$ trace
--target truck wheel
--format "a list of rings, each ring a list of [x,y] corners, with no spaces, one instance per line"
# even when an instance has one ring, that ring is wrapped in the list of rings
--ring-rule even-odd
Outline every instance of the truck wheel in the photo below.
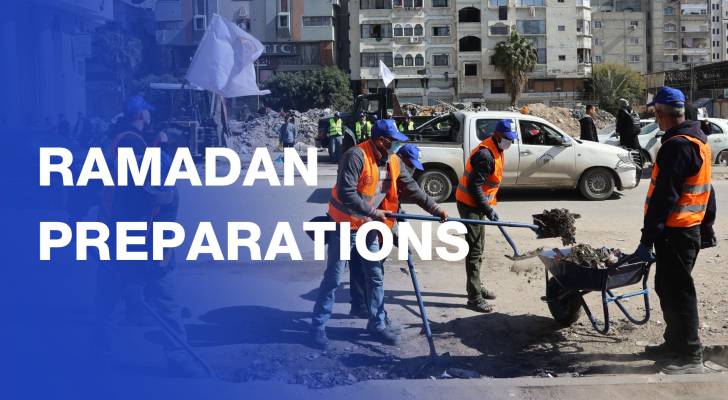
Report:
[[[434,169],[423,172],[416,180],[425,193],[437,202],[444,202],[451,196],[453,189],[452,183],[447,173],[438,169]]]
[[[548,307],[553,317],[557,322],[565,327],[570,326],[579,319],[581,312],[581,302],[577,293],[575,292],[565,295],[566,290],[553,277],[548,280],[546,291],[546,295]]]
[[[579,189],[583,196],[589,200],[605,200],[611,197],[615,189],[615,183],[614,178],[611,172],[604,168],[595,168],[587,171],[583,174],[579,182]]]
[[[716,164],[723,165],[728,165],[728,150],[724,150],[720,152],[716,158]]]

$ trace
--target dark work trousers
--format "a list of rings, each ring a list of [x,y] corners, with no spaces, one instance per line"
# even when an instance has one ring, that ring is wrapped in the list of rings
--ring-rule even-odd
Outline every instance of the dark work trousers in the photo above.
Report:
[[[666,228],[655,242],[656,264],[655,289],[659,299],[666,326],[664,334],[665,342],[682,355],[690,359],[698,360],[702,358],[702,348],[698,333],[699,322],[696,291],[691,273],[700,249],[700,226],[688,228]]]
[[[481,225],[465,224],[467,230],[465,238],[469,246],[469,249],[465,259],[465,263],[467,279],[466,286],[468,301],[477,301],[481,296],[481,285],[480,270],[483,258],[485,231],[485,226]],[[461,218],[482,220],[485,216],[483,211],[458,202],[457,207]]]
[[[366,300],[366,284],[364,271],[361,265],[359,257],[353,257],[353,259],[349,261],[350,302],[352,310],[358,311],[359,310],[367,311]]]

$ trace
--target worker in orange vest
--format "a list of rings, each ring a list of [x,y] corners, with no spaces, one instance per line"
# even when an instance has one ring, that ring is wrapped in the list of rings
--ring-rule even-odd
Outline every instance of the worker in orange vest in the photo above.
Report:
[[[668,356],[673,361],[662,370],[667,374],[702,373],[704,369],[702,362],[702,347],[698,333],[699,324],[696,291],[691,273],[700,249],[715,246],[716,242],[712,226],[716,214],[715,195],[711,183],[711,170],[712,158],[706,135],[701,131],[699,122],[685,120],[685,97],[680,90],[669,87],[662,87],[648,107],[654,106],[656,120],[664,134],[661,140],[662,144],[653,167],[652,178],[644,207],[644,223],[640,244],[631,258],[644,261],[652,261],[656,256],[655,289],[659,297],[665,323],[664,343],[657,345],[649,345],[644,349],[647,356],[659,358]],[[655,256],[651,253],[654,245]]]
[[[482,219],[486,216],[489,220],[498,221],[498,216],[493,207],[497,204],[496,197],[502,180],[504,161],[504,151],[508,149],[517,138],[517,133],[512,129],[512,120],[504,119],[497,122],[493,135],[485,139],[473,149],[467,161],[464,173],[459,182],[456,192],[456,200],[459,213],[462,218],[473,219]],[[467,231],[466,240],[469,246],[469,250],[465,260],[467,280],[466,288],[468,297],[467,307],[476,311],[486,313],[490,312],[494,309],[488,301],[496,298],[495,294],[483,286],[480,277],[480,271],[483,257],[484,239],[484,225],[478,225],[466,224]]]
[[[366,260],[356,251],[356,232],[365,223],[372,220],[384,222],[389,228],[394,227],[396,220],[386,217],[386,213],[396,213],[401,199],[417,204],[431,214],[437,216],[443,221],[447,219],[447,212],[429,197],[412,178],[407,169],[402,167],[397,151],[407,137],[397,130],[394,120],[377,120],[372,131],[372,137],[344,153],[339,164],[337,181],[332,191],[327,213],[337,223],[350,222],[351,234],[348,242],[351,264],[355,263],[363,270],[366,282],[366,305],[368,309],[368,319],[367,330],[384,343],[395,345],[399,343],[399,329],[388,321],[384,309],[383,268],[381,261]],[[338,229],[327,237],[328,249],[327,264],[313,311],[311,335],[313,345],[325,349],[330,345],[325,330],[325,324],[331,316],[335,298],[335,292],[340,283],[347,261],[341,259],[341,234]],[[375,252],[380,249],[381,239],[375,230],[365,238],[369,251]]]

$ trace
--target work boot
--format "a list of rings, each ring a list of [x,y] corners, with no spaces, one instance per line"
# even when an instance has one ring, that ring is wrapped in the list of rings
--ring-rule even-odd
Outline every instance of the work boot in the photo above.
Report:
[[[370,331],[375,338],[386,344],[394,346],[398,346],[400,341],[400,336],[398,332],[389,326],[382,326],[374,329],[370,329]]]
[[[349,312],[349,316],[353,318],[368,319],[368,312],[366,308],[352,306]]]
[[[312,328],[310,333],[311,337],[312,345],[316,348],[323,350],[328,350],[330,347],[330,342],[323,327],[317,327]]]
[[[493,306],[486,301],[486,300],[481,297],[481,298],[474,300],[468,300],[467,304],[467,308],[478,312],[485,313],[489,313],[493,311]]]
[[[671,345],[666,342],[664,342],[658,345],[652,344],[645,346],[643,353],[646,357],[655,358],[660,358],[674,356],[676,355],[676,351]]]
[[[703,363],[701,359],[692,358],[692,357],[690,358],[679,358],[669,364],[669,365],[662,369],[662,373],[670,375],[675,374],[702,374],[705,372]]]
[[[483,299],[488,300],[492,300],[496,299],[496,294],[492,291],[490,291],[483,286],[481,286],[480,290],[481,296]]]

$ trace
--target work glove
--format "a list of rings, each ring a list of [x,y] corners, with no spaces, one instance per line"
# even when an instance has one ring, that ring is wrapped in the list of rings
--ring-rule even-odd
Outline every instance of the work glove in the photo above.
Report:
[[[495,210],[491,208],[489,211],[486,211],[485,216],[491,221],[498,221],[499,219],[498,215],[495,211]]]
[[[385,222],[387,220],[386,213],[385,211],[380,209],[376,209],[372,217],[373,220],[381,222]]]
[[[651,248],[643,244],[640,244],[632,255],[628,259],[629,261],[638,262],[638,261],[651,263],[655,261],[655,256]]]

